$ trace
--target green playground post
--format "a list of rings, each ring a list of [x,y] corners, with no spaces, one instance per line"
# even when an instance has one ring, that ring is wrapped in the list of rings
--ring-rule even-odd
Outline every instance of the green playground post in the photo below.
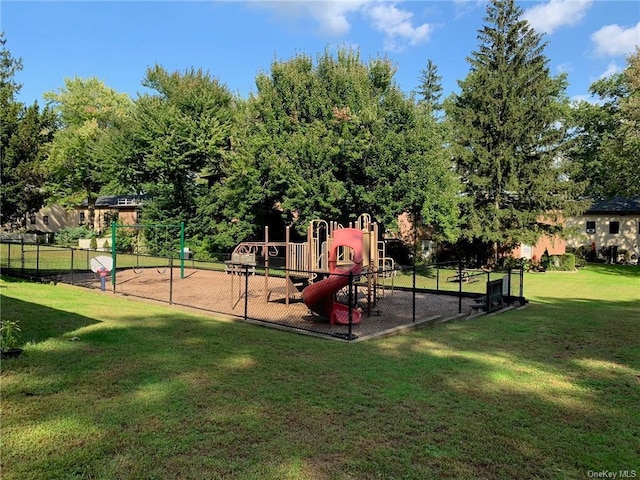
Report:
[[[115,293],[116,285],[116,222],[112,220],[111,227],[111,242],[112,264],[111,276],[112,288]]]

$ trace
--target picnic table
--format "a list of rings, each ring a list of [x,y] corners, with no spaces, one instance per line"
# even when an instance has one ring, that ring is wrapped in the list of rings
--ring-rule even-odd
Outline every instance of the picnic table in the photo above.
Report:
[[[476,270],[470,269],[465,269],[459,271],[454,275],[447,277],[447,281],[452,282],[470,283],[478,281],[480,277],[484,275],[484,273]]]

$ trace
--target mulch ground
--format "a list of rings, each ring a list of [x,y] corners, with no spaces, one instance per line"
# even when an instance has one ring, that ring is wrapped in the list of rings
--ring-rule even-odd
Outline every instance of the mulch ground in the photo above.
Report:
[[[346,335],[350,328],[345,325],[330,325],[326,319],[311,313],[301,300],[298,290],[292,290],[287,303],[287,290],[285,278],[255,275],[233,275],[218,271],[185,269],[184,278],[180,278],[180,268],[168,269],[146,268],[137,272],[131,269],[116,272],[116,293],[145,298],[243,318],[246,303],[248,318],[287,328],[312,332],[338,337]],[[358,305],[362,312],[361,323],[353,325],[351,333],[359,338],[374,336],[437,318],[441,320],[457,317],[460,306],[463,315],[471,314],[472,299],[463,298],[459,305],[458,297],[417,292],[414,300],[411,292],[387,288],[368,293],[366,287],[358,287]],[[76,274],[72,283],[93,288],[100,288],[100,278],[92,274]],[[111,284],[107,281],[107,290],[112,291]],[[70,279],[62,277],[62,281],[71,283]]]

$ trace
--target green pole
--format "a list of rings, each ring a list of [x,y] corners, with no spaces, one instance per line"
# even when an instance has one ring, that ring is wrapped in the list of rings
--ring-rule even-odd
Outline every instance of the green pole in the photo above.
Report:
[[[181,275],[181,279],[184,279],[184,226],[184,222],[181,222],[180,227],[180,257]]]
[[[112,264],[111,276],[112,288],[115,293],[116,286],[116,227],[116,223],[114,220],[111,225],[111,242]]]

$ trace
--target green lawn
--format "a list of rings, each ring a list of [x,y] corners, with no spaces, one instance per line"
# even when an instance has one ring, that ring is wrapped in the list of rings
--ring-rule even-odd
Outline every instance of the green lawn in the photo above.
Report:
[[[27,274],[44,276],[71,271],[73,265],[73,270],[90,270],[90,261],[93,257],[106,255],[111,256],[111,252],[106,252],[91,250],[82,250],[43,245],[38,248],[34,245],[6,244],[0,244],[0,258],[2,266],[14,269],[22,269]],[[166,267],[169,263],[169,259],[165,257],[157,257],[149,255],[117,254],[116,260],[118,269],[141,267]],[[184,260],[185,267],[192,267],[196,264],[198,269],[224,270],[225,262],[195,262],[191,260]],[[180,265],[180,259],[176,258],[172,261],[176,267]]]
[[[632,470],[640,477],[640,268],[599,265],[573,273],[529,274],[525,281],[525,295],[531,302],[527,308],[362,343],[341,343],[192,314],[181,310],[63,285],[39,285],[5,279],[0,285],[3,319],[20,319],[26,344],[24,357],[2,362],[2,471],[2,480],[86,478],[111,479],[272,479],[593,478],[594,472]]]

